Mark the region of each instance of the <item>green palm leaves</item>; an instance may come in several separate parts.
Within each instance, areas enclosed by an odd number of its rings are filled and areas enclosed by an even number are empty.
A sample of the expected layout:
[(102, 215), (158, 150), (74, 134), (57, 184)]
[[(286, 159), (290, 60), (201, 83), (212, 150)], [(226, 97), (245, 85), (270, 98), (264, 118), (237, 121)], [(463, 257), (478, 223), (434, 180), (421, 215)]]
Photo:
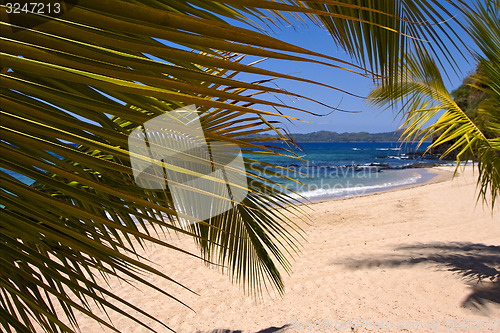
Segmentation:
[[(281, 167), (245, 159), (249, 195), (230, 211), (183, 229), (178, 222), (176, 210), (168, 191), (143, 189), (135, 185), (127, 143), (130, 132), (150, 119), (186, 105), (196, 104), (207, 142), (230, 142), (250, 154), (290, 154), (290, 141), (279, 122), (291, 118), (286, 110), (306, 111), (280, 102), (279, 96), (308, 97), (266, 85), (269, 80), (279, 78), (341, 90), (336, 84), (326, 84), (260, 68), (246, 59), (270, 58), (294, 62), (310, 62), (356, 72), (362, 77), (374, 72), (389, 85), (399, 76), (409, 54), (418, 47), (443, 48), (438, 29), (445, 29), (448, 13), (438, 0), (420, 1), (272, 1), (262, 0), (180, 1), (112, 1), (90, 0), (68, 2), (65, 14), (57, 17), (21, 12), (14, 19), (1, 7), (1, 145), (0, 294), (0, 324), (4, 331), (33, 331), (36, 324), (47, 331), (70, 331), (75, 322), (74, 310), (80, 311), (109, 327), (109, 323), (99, 315), (91, 312), (89, 304), (94, 301), (103, 309), (116, 311), (146, 326), (128, 310), (141, 311), (96, 282), (99, 275), (135, 280), (175, 298), (142, 278), (140, 273), (146, 272), (170, 280), (168, 275), (147, 265), (135, 250), (147, 241), (195, 256), (162, 240), (157, 233), (171, 231), (187, 234), (200, 246), (200, 259), (221, 264), (228, 273), (250, 291), (259, 292), (269, 286), (284, 291), (280, 270), (289, 271), (289, 256), (298, 250), (302, 233), (288, 216), (301, 213), (292, 197), (273, 188), (280, 186), (265, 177)], [(293, 16), (325, 25), (339, 46), (347, 51), (360, 64), (353, 64), (281, 41), (256, 31), (291, 20)], [(267, 131), (278, 133), (279, 139), (261, 139), (258, 145), (249, 135)], [(256, 76), (254, 83), (237, 79), (238, 72)]]
[[(478, 187), (480, 191), (478, 199), (482, 197), (493, 206), (499, 194), (500, 186), (500, 94), (499, 86), (500, 72), (500, 29), (498, 23), (500, 16), (499, 1), (491, 1), (486, 4), (476, 3), (470, 6), (462, 3), (461, 11), (468, 21), (468, 30), (481, 52), (474, 55), (481, 66), (481, 72), (473, 77), (476, 83), (474, 87), (485, 92), (489, 97), (480, 103), (476, 111), (480, 116), (472, 118), (458, 106), (446, 89), (438, 67), (431, 56), (422, 51), (420, 57), (409, 61), (405, 70), (406, 74), (392, 87), (379, 87), (370, 94), (371, 102), (378, 105), (398, 106), (402, 103), (401, 113), (404, 119), (404, 137), (410, 140), (422, 134), (421, 140), (436, 136), (431, 148), (447, 142), (452, 143), (445, 155), (456, 149), (460, 150), (457, 157), (458, 165), (470, 159), (476, 160), (479, 172)], [(434, 123), (425, 127), (442, 109), (446, 112)]]

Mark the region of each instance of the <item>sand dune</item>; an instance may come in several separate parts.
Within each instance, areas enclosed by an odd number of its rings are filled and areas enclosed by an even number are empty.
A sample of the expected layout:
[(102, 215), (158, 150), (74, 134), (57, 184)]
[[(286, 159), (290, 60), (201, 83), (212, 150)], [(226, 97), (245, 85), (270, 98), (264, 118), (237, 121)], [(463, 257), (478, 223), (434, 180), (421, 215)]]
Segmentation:
[[(315, 203), (312, 207), (313, 223), (304, 227), (308, 235), (301, 254), (293, 263), (293, 273), (285, 278), (286, 294), (282, 297), (264, 295), (262, 300), (254, 300), (218, 271), (202, 265), (199, 260), (167, 250), (154, 247), (146, 251), (150, 259), (157, 263), (160, 269), (201, 295), (198, 296), (164, 281), (157, 282), (159, 286), (168, 290), (192, 307), (197, 313), (150, 290), (140, 290), (128, 285), (111, 281), (112, 290), (163, 320), (178, 332), (228, 333), (245, 332), (422, 332), (500, 332), (500, 296), (499, 283), (492, 283), (489, 278), (499, 273), (491, 267), (500, 267), (500, 212), (497, 208), (493, 217), (489, 208), (476, 205), (475, 178), (469, 169), (451, 182), (451, 168), (438, 168), (443, 182), (434, 182), (416, 187), (352, 198)], [(111, 319), (122, 332), (145, 332), (141, 326), (111, 313)], [(80, 318), (82, 332), (98, 332), (103, 330), (89, 319)], [(176, 239), (174, 243), (195, 250), (190, 240)], [(168, 331), (153, 322), (145, 320), (161, 332)]]

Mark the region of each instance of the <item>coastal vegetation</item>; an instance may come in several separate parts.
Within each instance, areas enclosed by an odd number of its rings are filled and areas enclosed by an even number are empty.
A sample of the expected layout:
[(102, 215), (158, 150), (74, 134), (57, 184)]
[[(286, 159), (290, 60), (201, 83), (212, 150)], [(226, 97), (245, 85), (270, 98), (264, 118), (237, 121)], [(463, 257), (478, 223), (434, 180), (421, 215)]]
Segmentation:
[[(310, 112), (281, 102), (280, 96), (299, 97), (331, 110), (320, 101), (266, 84), (271, 80), (288, 80), (342, 91), (341, 82), (319, 82), (258, 67), (260, 59), (267, 58), (293, 63), (309, 62), (353, 72), (361, 78), (375, 79), (382, 88), (373, 96), (379, 103), (411, 97), (407, 78), (419, 80), (417, 93), (429, 93), (441, 103), (429, 109), (420, 95), (405, 105), (405, 135), (421, 134), (421, 120), (443, 108), (448, 112), (425, 135), (447, 128), (436, 144), (459, 137), (457, 144), (478, 156), (482, 197), (490, 193), (494, 203), (500, 186), (497, 138), (485, 137), (483, 129), (498, 133), (499, 60), (498, 41), (498, 1), (486, 1), (485, 7), (473, 7), (461, 2), (444, 6), (440, 0), (412, 1), (267, 1), (220, 0), (118, 1), (65, 1), (62, 14), (11, 12), (4, 1), (1, 6), (1, 139), (0, 326), (5, 333), (34, 331), (39, 327), (48, 332), (72, 332), (79, 326), (74, 313), (80, 311), (109, 329), (115, 329), (105, 314), (90, 310), (93, 302), (103, 311), (115, 311), (149, 330), (148, 321), (164, 323), (97, 282), (100, 277), (133, 281), (179, 301), (176, 296), (143, 278), (146, 273), (185, 287), (138, 255), (139, 249), (149, 242), (198, 258), (208, 264), (217, 264), (248, 292), (258, 294), (271, 287), (282, 294), (284, 287), (281, 272), (290, 272), (290, 259), (299, 249), (304, 232), (289, 217), (302, 214), (302, 209), (286, 194), (269, 191), (270, 181), (264, 177), (268, 164), (246, 158), (253, 171), (244, 171), (249, 185), (247, 197), (227, 212), (188, 227), (181, 224), (169, 191), (145, 189), (135, 185), (127, 143), (128, 134), (145, 122), (168, 111), (195, 104), (208, 141), (236, 143), (245, 153), (275, 155), (293, 153), (275, 145), (277, 140), (291, 146), (294, 142), (281, 126), (281, 122), (298, 120), (287, 111)], [(468, 19), (469, 31), (483, 52), (476, 57), (485, 69), (477, 78), (491, 97), (478, 108), (485, 122), (479, 126), (466, 116), (443, 89), (434, 57), (456, 69), (457, 34), (451, 9), (461, 11)], [(281, 25), (302, 21), (320, 25), (330, 32), (333, 42), (353, 59), (349, 62), (270, 37), (266, 32)], [(195, 254), (174, 246), (162, 236), (169, 231), (191, 236), (200, 250)], [(249, 135), (272, 132), (270, 137), (261, 137), (258, 146)], [(16, 175), (30, 178), (37, 186), (22, 183)], [(255, 76), (255, 81), (238, 79), (240, 73)], [(279, 96), (276, 101), (261, 97), (266, 95)]]
[(463, 81), (461, 85), (450, 93), (457, 105), (459, 107), (464, 111), (469, 118), (473, 119), (478, 116), (478, 109), (483, 101), (489, 97), (489, 94), (484, 91), (487, 87), (475, 78), (479, 76), (484, 72), (480, 63), (474, 73), (467, 76)]

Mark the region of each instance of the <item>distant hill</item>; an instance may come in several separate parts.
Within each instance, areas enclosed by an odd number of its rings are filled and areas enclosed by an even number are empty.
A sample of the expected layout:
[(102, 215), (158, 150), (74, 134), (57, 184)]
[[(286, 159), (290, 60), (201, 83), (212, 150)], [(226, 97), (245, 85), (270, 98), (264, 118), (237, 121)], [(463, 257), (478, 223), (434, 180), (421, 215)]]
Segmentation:
[[(394, 142), (398, 141), (401, 133), (397, 131), (393, 132), (376, 133), (360, 132), (348, 132), (340, 133), (328, 131), (316, 131), (318, 132), (306, 133), (308, 134), (292, 133), (291, 135), (296, 142)], [(272, 137), (271, 135), (262, 134), (260, 135), (252, 135), (251, 137), (257, 138)]]

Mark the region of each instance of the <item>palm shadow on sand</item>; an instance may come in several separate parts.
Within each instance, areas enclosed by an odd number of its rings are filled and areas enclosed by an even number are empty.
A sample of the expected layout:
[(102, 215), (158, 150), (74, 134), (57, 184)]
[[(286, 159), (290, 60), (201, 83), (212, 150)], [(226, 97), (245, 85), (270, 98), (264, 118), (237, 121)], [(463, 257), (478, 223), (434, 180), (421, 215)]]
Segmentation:
[(377, 258), (365, 259), (350, 261), (347, 265), (352, 268), (389, 267), (410, 266), (425, 263), (435, 264), (439, 268), (443, 268), (462, 276), (471, 289), (471, 292), (463, 302), (462, 307), (488, 312), (487, 307), (488, 303), (500, 304), (500, 246), (469, 243), (434, 243), (432, 244), (418, 244), (396, 248), (397, 254), (391, 254)]
[[(286, 332), (288, 327), (290, 326), (289, 324), (285, 324), (284, 326), (278, 327), (272, 326), (265, 329), (259, 331), (254, 333), (282, 333)], [(241, 333), (244, 331), (239, 330), (219, 329), (215, 329), (215, 330), (203, 332), (204, 333)], [(197, 333), (203, 333), (199, 331), (198, 331)]]

